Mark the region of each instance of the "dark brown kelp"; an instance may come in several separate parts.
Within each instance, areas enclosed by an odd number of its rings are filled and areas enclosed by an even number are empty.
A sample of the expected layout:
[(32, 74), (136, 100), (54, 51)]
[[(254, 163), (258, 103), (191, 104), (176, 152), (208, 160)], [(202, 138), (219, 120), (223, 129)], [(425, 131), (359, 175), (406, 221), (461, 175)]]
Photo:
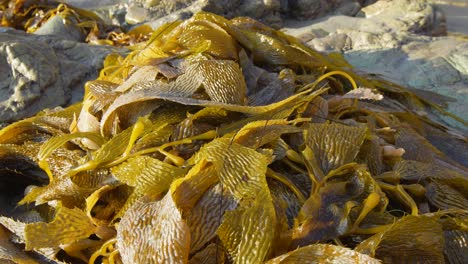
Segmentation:
[[(109, 55), (98, 79), (87, 83), (84, 102), (62, 110), (45, 111), (36, 116), (13, 124), (0, 131), (0, 161), (2, 165), (1, 186), (10, 185), (21, 206), (2, 211), (0, 219), (0, 250), (0, 258), (14, 263), (81, 262), (96, 263), (364, 263), (462, 262), (467, 233), (467, 164), (455, 154), (467, 150), (467, 137), (431, 119), (434, 114), (445, 113), (440, 107), (419, 97), (402, 87), (372, 77), (356, 75), (340, 57), (320, 55), (293, 38), (247, 18), (226, 19), (209, 13), (200, 13), (188, 20), (169, 23), (154, 31), (148, 42), (134, 47), (134, 51), (124, 58), (117, 55)], [(435, 139), (458, 144), (458, 149), (451, 149), (442, 143), (433, 144)]]

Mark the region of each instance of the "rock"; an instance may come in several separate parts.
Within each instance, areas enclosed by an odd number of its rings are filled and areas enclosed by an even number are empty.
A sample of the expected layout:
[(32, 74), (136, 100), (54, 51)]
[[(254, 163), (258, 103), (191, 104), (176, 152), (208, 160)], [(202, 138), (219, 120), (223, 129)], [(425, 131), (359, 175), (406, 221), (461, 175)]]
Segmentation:
[(31, 116), (43, 109), (57, 107), (82, 100), (84, 83), (89, 80), (95, 79), (106, 55), (113, 52), (123, 53), (125, 50), (104, 46), (93, 46), (64, 39), (54, 36), (46, 36), (30, 34), (7, 28), (0, 28), (0, 122), (9, 122)]
[(447, 31), (455, 35), (468, 35), (468, 2), (465, 0), (433, 0), (430, 2), (434, 2), (436, 7), (444, 13), (446, 14)]
[(296, 0), (292, 1), (288, 1), (288, 13), (291, 18), (296, 18), (301, 20), (318, 18), (323, 16), (327, 14), (339, 14), (352, 16), (358, 13), (361, 8), (361, 3), (356, 0), (334, 0), (330, 1), (324, 0)]
[(84, 32), (74, 23), (64, 23), (64, 19), (58, 15), (51, 18), (43, 25), (39, 29), (34, 32), (34, 34), (39, 35), (55, 35), (67, 40), (77, 41), (79, 42), (84, 41), (85, 37)]
[(381, 0), (360, 10), (365, 14), (365, 17), (375, 21), (376, 20), (384, 24), (388, 25), (389, 28), (397, 29), (401, 31), (429, 35), (433, 36), (444, 35), (447, 33), (446, 28), (446, 19), (443, 13), (440, 9), (424, 0)]
[[(304, 22), (296, 21), (287, 21), (285, 32), (298, 37), (316, 50), (327, 52), (342, 52), (345, 57), (357, 70), (380, 75), (385, 78), (405, 86), (432, 92), (453, 98), (448, 104), (448, 110), (468, 121), (468, 43), (464, 39), (443, 36), (446, 32), (445, 16), (439, 9), (423, 0), (395, 0), (391, 1), (381, 0), (362, 9), (360, 17), (332, 16), (313, 21)], [(465, 129), (462, 125), (448, 118), (444, 118), (450, 125)], [(437, 101), (437, 97), (430, 96)]]
[[(437, 93), (454, 99), (448, 105), (448, 111), (468, 120), (468, 42), (459, 40), (452, 38), (439, 38), (435, 39), (427, 38), (419, 38), (401, 46), (401, 48), (386, 48), (370, 50), (351, 50), (344, 53), (346, 60), (359, 70), (380, 75), (385, 78), (406, 86)], [(460, 126), (457, 123), (445, 118), (445, 120), (454, 126)], [(437, 99), (434, 97), (429, 99)]]
[[(275, 28), (282, 27), (284, 18), (288, 17), (301, 20), (317, 18), (329, 14), (357, 15), (362, 7), (374, 1), (344, 0), (251, 0), (247, 1), (237, 0), (134, 0), (129, 0), (129, 8), (126, 17), (127, 22), (138, 23), (149, 21), (152, 26), (157, 27), (164, 23), (178, 19), (184, 19), (200, 11), (208, 11), (229, 18), (240, 16), (249, 16), (266, 24)], [(144, 8), (148, 13), (143, 12)]]

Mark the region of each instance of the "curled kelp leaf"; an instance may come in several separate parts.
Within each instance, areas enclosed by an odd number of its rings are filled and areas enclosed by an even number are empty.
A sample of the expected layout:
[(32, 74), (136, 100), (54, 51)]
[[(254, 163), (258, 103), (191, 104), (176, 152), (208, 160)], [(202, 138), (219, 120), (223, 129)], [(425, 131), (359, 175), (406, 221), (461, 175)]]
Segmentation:
[[(356, 251), (374, 256), (382, 260), (386, 263), (400, 263), (403, 261), (425, 261), (437, 263), (444, 263), (444, 257), (443, 253), (444, 243), (444, 238), (442, 226), (437, 219), (442, 215), (432, 214), (427, 215), (413, 216), (406, 216), (396, 222), (383, 231), (371, 237), (359, 244)], [(416, 237), (419, 239), (414, 239)]]

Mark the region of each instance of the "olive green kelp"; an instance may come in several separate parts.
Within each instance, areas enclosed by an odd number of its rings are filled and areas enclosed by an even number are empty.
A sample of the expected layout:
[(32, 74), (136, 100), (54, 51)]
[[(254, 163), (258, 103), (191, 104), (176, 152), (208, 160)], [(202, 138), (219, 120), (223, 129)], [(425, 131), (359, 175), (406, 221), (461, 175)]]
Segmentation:
[(227, 19), (208, 13), (198, 13), (188, 20), (169, 23), (156, 30), (145, 44), (135, 46), (129, 56), (110, 55), (98, 79), (87, 83), (83, 102), (64, 109), (46, 110), (34, 117), (12, 124), (0, 131), (1, 192), (0, 243), (0, 259), (10, 263), (346, 263), (466, 263), (468, 202), (467, 137), (435, 119), (441, 114), (450, 115), (436, 104), (426, 101), (400, 86), (368, 76), (357, 76), (340, 56), (318, 54), (293, 38), (248, 18)]

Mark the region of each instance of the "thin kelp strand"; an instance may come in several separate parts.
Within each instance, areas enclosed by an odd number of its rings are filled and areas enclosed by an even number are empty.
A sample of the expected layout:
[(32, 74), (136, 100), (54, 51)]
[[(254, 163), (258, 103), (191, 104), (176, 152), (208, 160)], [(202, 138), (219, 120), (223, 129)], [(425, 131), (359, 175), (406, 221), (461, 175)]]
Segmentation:
[(353, 230), (357, 229), (362, 221), (369, 213), (371, 211), (380, 203), (381, 197), (378, 193), (374, 192), (373, 192), (365, 199), (363, 207), (358, 217), (355, 221), (351, 230)]
[(394, 185), (393, 185), (386, 183), (381, 182), (377, 182), (380, 188), (385, 191), (389, 191), (393, 193), (398, 199), (408, 207), (409, 207), (411, 211), (411, 215), (415, 215), (415, 216), (419, 214), (419, 210), (415, 201), (414, 200), (406, 191), (400, 184)]
[(351, 84), (353, 89), (357, 89), (358, 87), (356, 83), (352, 77), (347, 73), (342, 71), (332, 71), (322, 75), (315, 81), (311, 84), (303, 86), (302, 88), (297, 91), (297, 92), (301, 92), (309, 89), (314, 90), (318, 84), (327, 78), (334, 75), (340, 75), (346, 78)]

